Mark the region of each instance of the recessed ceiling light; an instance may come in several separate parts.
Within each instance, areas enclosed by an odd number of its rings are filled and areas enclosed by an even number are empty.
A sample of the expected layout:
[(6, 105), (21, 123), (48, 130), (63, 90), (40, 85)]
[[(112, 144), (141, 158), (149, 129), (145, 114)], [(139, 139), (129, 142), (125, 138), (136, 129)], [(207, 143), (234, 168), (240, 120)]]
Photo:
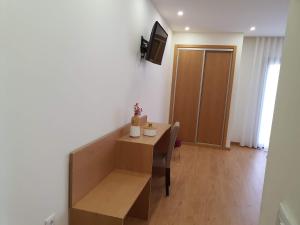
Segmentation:
[(255, 31), (256, 29), (255, 25), (254, 27), (253, 25), (250, 29), (250, 31)]
[(190, 29), (191, 28), (187, 26), (186, 28), (185, 26), (185, 31), (189, 31)]
[(184, 12), (183, 14), (183, 11), (178, 11), (177, 14), (179, 16), (183, 16)]

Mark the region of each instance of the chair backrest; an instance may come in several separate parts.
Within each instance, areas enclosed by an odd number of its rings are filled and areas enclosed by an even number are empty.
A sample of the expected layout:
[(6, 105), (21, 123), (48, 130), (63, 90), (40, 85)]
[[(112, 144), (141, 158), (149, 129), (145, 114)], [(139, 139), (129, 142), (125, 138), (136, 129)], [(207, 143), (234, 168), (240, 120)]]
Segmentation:
[(179, 122), (175, 122), (175, 123), (171, 128), (170, 137), (170, 141), (167, 154), (166, 163), (166, 167), (169, 168), (170, 168), (170, 164), (172, 156), (172, 152), (173, 152), (177, 136), (179, 131), (180, 125), (180, 123)]

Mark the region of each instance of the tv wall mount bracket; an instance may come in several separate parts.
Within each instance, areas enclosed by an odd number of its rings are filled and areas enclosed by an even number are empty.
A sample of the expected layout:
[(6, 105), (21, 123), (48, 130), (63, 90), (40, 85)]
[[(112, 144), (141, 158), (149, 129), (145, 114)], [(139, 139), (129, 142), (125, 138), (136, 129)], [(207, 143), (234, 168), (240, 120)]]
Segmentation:
[(149, 43), (150, 42), (145, 39), (143, 38), (145, 37), (141, 36), (141, 43), (140, 47), (141, 57), (143, 59), (145, 58), (147, 53)]

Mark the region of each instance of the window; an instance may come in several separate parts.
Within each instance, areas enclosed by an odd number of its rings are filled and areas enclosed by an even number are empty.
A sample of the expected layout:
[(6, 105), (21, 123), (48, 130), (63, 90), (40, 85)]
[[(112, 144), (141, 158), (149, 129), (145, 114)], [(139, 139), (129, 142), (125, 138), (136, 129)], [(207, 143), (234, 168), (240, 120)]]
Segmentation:
[(259, 147), (264, 149), (268, 149), (272, 125), (274, 109), (277, 90), (279, 74), (280, 72), (280, 64), (278, 63), (270, 63), (267, 69), (267, 74), (264, 92), (263, 94), (263, 98), (261, 116), (259, 130), (259, 136), (258, 141)]

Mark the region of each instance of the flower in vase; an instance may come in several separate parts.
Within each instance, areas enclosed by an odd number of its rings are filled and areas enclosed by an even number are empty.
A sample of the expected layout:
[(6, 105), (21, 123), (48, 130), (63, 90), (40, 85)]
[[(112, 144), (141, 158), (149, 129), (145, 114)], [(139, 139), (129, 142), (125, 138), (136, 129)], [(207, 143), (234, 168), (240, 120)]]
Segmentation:
[(136, 103), (134, 106), (134, 115), (136, 116), (140, 116), (142, 112), (142, 108), (140, 106), (139, 108), (139, 103)]

